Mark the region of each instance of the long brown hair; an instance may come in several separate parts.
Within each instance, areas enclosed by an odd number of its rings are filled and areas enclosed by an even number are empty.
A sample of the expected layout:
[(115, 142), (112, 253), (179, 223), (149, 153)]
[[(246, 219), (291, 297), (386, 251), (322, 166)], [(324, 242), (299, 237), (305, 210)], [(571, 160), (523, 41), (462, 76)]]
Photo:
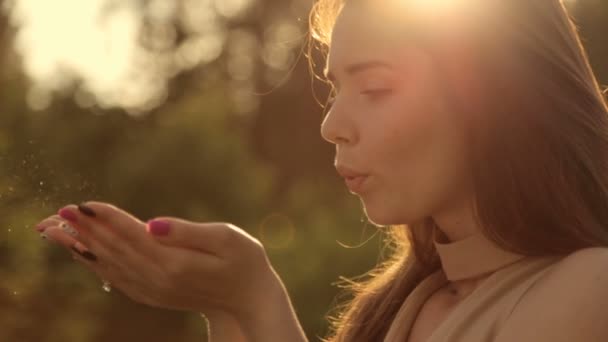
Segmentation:
[[(433, 29), (422, 27), (414, 43), (430, 50), (437, 68), (442, 70), (444, 95), (465, 124), (470, 146), (475, 198), (474, 209), (483, 234), (506, 250), (531, 256), (566, 254), (585, 247), (608, 246), (608, 108), (578, 35), (577, 25), (560, 0), (471, 0), (479, 8), (464, 29), (454, 30), (449, 27), (442, 32), (460, 32), (461, 36), (434, 34), (441, 31), (435, 21)], [(345, 279), (346, 294), (352, 297), (335, 308), (337, 315), (329, 318), (332, 330), (325, 342), (382, 341), (403, 300), (421, 280), (441, 267), (433, 242), (434, 221), (429, 217), (418, 222), (388, 227), (386, 244), (392, 252), (387, 259), (357, 281)], [(347, 2), (364, 0), (317, 0), (310, 15), (310, 56), (314, 48), (326, 53), (331, 43), (331, 32), (340, 11)], [(370, 2), (369, 6), (383, 6), (390, 2)]]

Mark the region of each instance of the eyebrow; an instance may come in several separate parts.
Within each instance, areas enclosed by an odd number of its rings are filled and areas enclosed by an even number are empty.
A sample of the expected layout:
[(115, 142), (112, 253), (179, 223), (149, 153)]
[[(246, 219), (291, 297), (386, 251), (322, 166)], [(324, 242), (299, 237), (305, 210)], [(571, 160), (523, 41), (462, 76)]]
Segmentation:
[[(394, 69), (391, 65), (385, 62), (377, 60), (368, 61), (352, 64), (347, 66), (345, 70), (347, 74), (351, 76), (369, 69), (377, 68)], [(325, 77), (330, 81), (335, 82), (336, 78), (334, 74), (330, 71), (328, 67), (326, 67), (323, 72)]]

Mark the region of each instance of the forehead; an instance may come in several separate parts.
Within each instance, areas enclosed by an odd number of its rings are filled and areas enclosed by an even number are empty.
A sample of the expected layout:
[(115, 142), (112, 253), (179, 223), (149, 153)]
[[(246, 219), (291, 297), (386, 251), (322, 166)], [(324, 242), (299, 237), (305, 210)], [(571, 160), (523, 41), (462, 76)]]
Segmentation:
[(374, 5), (374, 1), (351, 0), (347, 2), (337, 19), (333, 29), (327, 64), (327, 68), (331, 70), (335, 69), (335, 65), (342, 65), (352, 59), (385, 58), (391, 58), (399, 49), (411, 44), (408, 38), (408, 32), (407, 15), (402, 13), (394, 14), (395, 10), (391, 11), (389, 6), (382, 6)]

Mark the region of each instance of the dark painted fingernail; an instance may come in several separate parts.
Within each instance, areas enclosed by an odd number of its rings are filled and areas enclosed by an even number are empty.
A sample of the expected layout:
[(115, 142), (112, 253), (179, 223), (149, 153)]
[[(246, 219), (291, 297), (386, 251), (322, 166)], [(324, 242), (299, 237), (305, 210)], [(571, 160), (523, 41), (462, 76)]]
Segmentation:
[(83, 245), (79, 242), (77, 242), (70, 248), (74, 251), (88, 260), (92, 261), (96, 261), (97, 259), (96, 255), (92, 253)]
[(96, 213), (89, 207), (81, 203), (81, 204), (78, 205), (78, 210), (87, 216), (92, 217), (96, 217)]
[(76, 214), (69, 209), (65, 208), (62, 209), (57, 213), (63, 218), (71, 222), (75, 222), (77, 221), (77, 217)]
[(85, 252), (81, 254), (87, 259), (91, 261), (97, 261), (97, 256), (92, 253), (88, 251), (85, 251)]
[(88, 260), (93, 261), (97, 261), (97, 257), (92, 253), (88, 251), (82, 252), (81, 252), (77, 249), (74, 247), (72, 247), (73, 252), (74, 251)]

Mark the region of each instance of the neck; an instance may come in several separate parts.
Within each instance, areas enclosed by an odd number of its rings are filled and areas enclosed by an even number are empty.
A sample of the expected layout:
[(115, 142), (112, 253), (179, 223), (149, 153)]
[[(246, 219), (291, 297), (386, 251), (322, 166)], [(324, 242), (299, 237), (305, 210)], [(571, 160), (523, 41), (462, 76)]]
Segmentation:
[(461, 199), (461, 200), (453, 202), (455, 205), (445, 206), (443, 210), (438, 211), (432, 216), (432, 220), (439, 230), (441, 234), (442, 241), (447, 242), (454, 242), (468, 237), (474, 234), (480, 230), (480, 228), (473, 212), (473, 206), (470, 200)]
[[(448, 281), (445, 287), (447, 291), (455, 300), (459, 301), (467, 297), (482, 281), (486, 279), (489, 274), (485, 274), (465, 279), (455, 280)], [(473, 233), (468, 234), (458, 239), (450, 239), (448, 235), (444, 231), (437, 227), (434, 238), (437, 241), (446, 243), (453, 242), (464, 239), (472, 235)], [(456, 234), (452, 234), (452, 236), (459, 235), (457, 232)]]

